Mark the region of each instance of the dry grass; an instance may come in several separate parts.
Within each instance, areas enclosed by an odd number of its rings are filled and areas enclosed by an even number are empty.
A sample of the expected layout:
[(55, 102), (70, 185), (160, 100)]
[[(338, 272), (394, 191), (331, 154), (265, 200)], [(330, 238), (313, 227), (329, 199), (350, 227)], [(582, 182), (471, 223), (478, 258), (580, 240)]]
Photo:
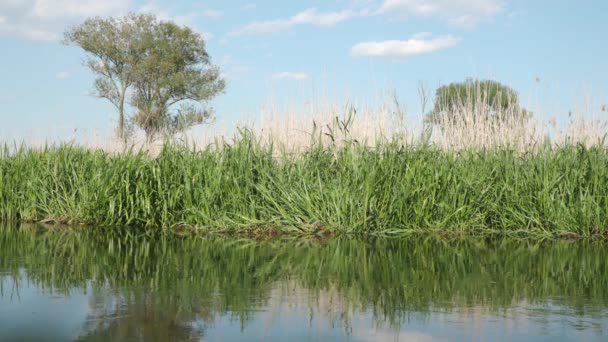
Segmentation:
[[(465, 149), (507, 147), (520, 151), (528, 151), (549, 142), (555, 147), (567, 144), (582, 144), (588, 147), (604, 143), (604, 138), (608, 130), (608, 114), (605, 106), (589, 106), (560, 120), (538, 111), (527, 121), (512, 119), (518, 117), (512, 108), (500, 113), (489, 113), (487, 106), (480, 106), (480, 98), (452, 109), (460, 120), (427, 126), (421, 113), (407, 113), (392, 97), (388, 96), (372, 104), (366, 103), (362, 104), (347, 102), (341, 104), (328, 101), (308, 101), (301, 105), (282, 106), (276, 105), (264, 105), (256, 115), (231, 125), (218, 121), (173, 137), (172, 141), (180, 141), (197, 150), (203, 149), (212, 144), (230, 143), (238, 130), (246, 129), (252, 131), (263, 144), (273, 144), (283, 151), (298, 153), (310, 147), (312, 143), (339, 146), (355, 142), (372, 148), (384, 142), (397, 141), (408, 146), (427, 142), (441, 149), (456, 151)], [(132, 150), (144, 150), (156, 156), (163, 147), (163, 139), (147, 145), (144, 134), (138, 132), (132, 136), (127, 145), (108, 134), (102, 134), (94, 130), (63, 130), (55, 135), (64, 137), (60, 140), (44, 138), (44, 134), (34, 133), (22, 143), (33, 148), (67, 141), (93, 149), (99, 149), (117, 154)], [(14, 138), (0, 132), (0, 143), (14, 144)], [(487, 119), (495, 114), (509, 119), (499, 121)], [(424, 108), (429, 99), (421, 98)]]
[[(587, 106), (574, 114), (570, 113), (566, 120), (561, 120), (546, 113), (536, 112), (527, 121), (518, 120), (517, 109), (509, 108), (499, 113), (493, 112), (486, 106), (481, 105), (483, 99), (476, 99), (452, 109), (461, 120), (432, 125), (427, 125), (421, 113), (407, 113), (392, 96), (385, 99), (372, 104), (319, 102), (309, 101), (304, 105), (283, 107), (275, 105), (268, 105), (261, 108), (257, 122), (253, 120), (240, 124), (236, 127), (251, 129), (263, 143), (271, 143), (291, 152), (300, 152), (310, 147), (312, 143), (341, 146), (349, 143), (356, 142), (372, 148), (384, 142), (395, 141), (408, 145), (414, 145), (427, 142), (444, 150), (482, 149), (506, 147), (520, 151), (529, 151), (547, 143), (557, 147), (567, 144), (582, 144), (588, 147), (604, 143), (604, 138), (608, 131), (608, 114), (605, 106)], [(197, 146), (204, 146), (215, 141), (208, 136), (204, 139), (188, 133), (184, 139)], [(500, 116), (508, 119), (498, 121), (490, 118)], [(429, 99), (421, 98), (423, 109)], [(217, 136), (227, 137), (224, 131)]]

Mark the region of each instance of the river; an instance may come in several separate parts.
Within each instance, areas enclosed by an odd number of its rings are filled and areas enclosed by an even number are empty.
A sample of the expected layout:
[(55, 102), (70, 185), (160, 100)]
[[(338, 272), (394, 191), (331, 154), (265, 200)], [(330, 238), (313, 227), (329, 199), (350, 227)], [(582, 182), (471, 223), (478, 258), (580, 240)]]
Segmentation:
[(332, 341), (604, 341), (608, 332), (608, 246), (601, 242), (581, 241), (532, 241), (504, 239), (485, 240), (460, 238), (426, 237), (396, 239), (308, 238), (288, 238), (256, 239), (233, 236), (182, 236), (113, 228), (44, 228), (36, 226), (0, 226), (0, 341)]

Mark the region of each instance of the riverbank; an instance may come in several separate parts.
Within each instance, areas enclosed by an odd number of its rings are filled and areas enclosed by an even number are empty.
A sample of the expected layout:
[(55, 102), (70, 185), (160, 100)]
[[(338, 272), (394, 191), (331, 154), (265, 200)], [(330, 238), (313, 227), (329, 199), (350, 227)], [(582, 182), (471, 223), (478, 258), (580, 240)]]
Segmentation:
[(152, 157), (142, 151), (115, 154), (68, 145), (35, 149), (21, 148), (11, 151), (6, 147), (0, 158), (0, 220), (190, 230), (199, 232), (256, 233), (398, 235), (425, 232), (445, 234), (530, 236), (579, 238), (608, 236), (608, 153), (604, 147), (579, 145), (547, 146), (524, 152), (501, 147), (452, 151), (421, 143), (410, 145), (393, 142), (378, 143), (372, 149), (352, 140), (339, 146), (310, 143), (310, 147), (294, 154), (262, 142), (246, 130), (232, 143), (220, 143), (196, 150), (168, 143), (158, 156)]

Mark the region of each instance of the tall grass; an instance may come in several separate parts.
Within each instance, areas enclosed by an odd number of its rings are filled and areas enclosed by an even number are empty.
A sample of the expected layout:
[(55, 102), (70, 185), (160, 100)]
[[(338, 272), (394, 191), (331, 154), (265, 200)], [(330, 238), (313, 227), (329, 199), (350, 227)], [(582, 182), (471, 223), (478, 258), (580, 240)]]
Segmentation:
[(485, 104), (484, 92), (478, 89), (478, 96), (441, 110), (455, 113), (450, 119), (433, 124), (421, 121), (418, 128), (411, 124), (398, 102), (374, 108), (363, 106), (359, 109), (311, 106), (309, 116), (281, 115), (271, 109), (266, 110), (261, 125), (238, 130), (232, 139), (220, 138), (197, 145), (189, 136), (153, 146), (131, 146), (118, 153), (68, 144), (37, 147), (4, 145), (0, 152), (0, 221), (39, 221), (110, 226), (170, 228), (192, 228), (205, 231), (279, 231), (311, 234), (320, 232), (395, 235), (431, 231), (447, 233), (559, 236), (608, 236), (608, 158), (605, 141), (607, 124), (593, 115), (571, 116), (565, 124), (541, 124), (538, 113), (523, 121), (519, 106), (496, 110)]
[[(170, 137), (171, 139), (186, 142), (190, 148), (199, 150), (215, 144), (217, 139), (231, 141), (235, 130), (241, 129), (250, 130), (263, 145), (271, 144), (291, 153), (302, 153), (309, 149), (311, 142), (319, 143), (326, 147), (346, 145), (350, 140), (374, 149), (377, 145), (398, 140), (401, 144), (413, 145), (430, 143), (438, 149), (455, 151), (474, 149), (507, 147), (524, 153), (550, 143), (554, 148), (568, 144), (575, 145), (581, 143), (588, 147), (605, 144), (605, 137), (608, 131), (607, 105), (586, 99), (585, 104), (559, 118), (536, 105), (531, 105), (532, 114), (528, 120), (520, 120), (522, 107), (510, 107), (497, 110), (487, 105), (484, 89), (470, 89), (475, 96), (470, 96), (458, 103), (445, 104), (439, 108), (453, 113), (458, 120), (437, 120), (436, 124), (429, 124), (427, 115), (432, 98), (426, 88), (420, 87), (421, 104), (419, 109), (408, 107), (394, 94), (388, 96), (382, 95), (370, 102), (347, 101), (341, 104), (319, 97), (312, 97), (301, 103), (288, 105), (268, 104), (261, 107), (259, 112), (241, 116), (237, 122), (226, 122), (221, 116), (211, 124)], [(100, 149), (112, 153), (123, 153), (132, 149), (145, 150), (153, 156), (161, 152), (163, 139), (148, 144), (142, 131), (133, 131), (125, 148), (124, 142), (94, 129), (64, 127), (60, 129), (30, 131), (25, 137), (17, 138), (26, 142), (29, 147), (44, 148), (48, 142), (75, 142), (90, 149)], [(16, 136), (0, 131), (0, 143), (12, 144)]]
[[(564, 120), (560, 120), (551, 113), (547, 113), (537, 105), (529, 111), (520, 106), (509, 106), (505, 108), (494, 108), (488, 105), (487, 94), (489, 90), (479, 86), (468, 90), (472, 95), (452, 103), (441, 104), (436, 108), (440, 112), (451, 112), (456, 120), (447, 120), (443, 115), (431, 125), (427, 116), (432, 99), (427, 88), (420, 86), (420, 109), (413, 109), (405, 106), (396, 94), (380, 97), (371, 103), (348, 102), (345, 106), (331, 101), (312, 99), (301, 105), (282, 106), (278, 105), (264, 106), (260, 112), (260, 117), (241, 126), (252, 129), (264, 143), (271, 143), (295, 152), (301, 152), (309, 148), (312, 137), (326, 146), (342, 143), (344, 139), (331, 139), (337, 136), (346, 136), (368, 147), (375, 147), (379, 144), (396, 140), (409, 145), (428, 143), (445, 150), (459, 150), (508, 147), (524, 152), (549, 143), (554, 147), (580, 143), (587, 146), (602, 145), (608, 130), (608, 119), (605, 105), (599, 105), (588, 98), (585, 105), (564, 115)], [(195, 134), (185, 137), (200, 146), (208, 144), (208, 139), (198, 139)], [(523, 114), (529, 118), (521, 120)], [(502, 101), (499, 94), (496, 101)]]
[(138, 150), (117, 155), (70, 145), (33, 149), (21, 147), (12, 150), (5, 146), (0, 158), (0, 220), (40, 221), (133, 227), (142, 226), (161, 228), (189, 227), (204, 231), (217, 230), (236, 232), (257, 229), (310, 234), (319, 232), (394, 235), (426, 231), (465, 234), (492, 234), (552, 236), (606, 236), (608, 229), (608, 155), (603, 145), (567, 144), (557, 147), (547, 143), (525, 152), (511, 146), (459, 149), (445, 149), (431, 143), (409, 144), (399, 140), (380, 140), (370, 147), (347, 134), (348, 120), (337, 120), (341, 128), (329, 135), (319, 130), (313, 134), (308, 147), (296, 153), (277, 144), (269, 143), (249, 130), (241, 130), (230, 143), (222, 140), (198, 149), (173, 143), (166, 144), (156, 158)]

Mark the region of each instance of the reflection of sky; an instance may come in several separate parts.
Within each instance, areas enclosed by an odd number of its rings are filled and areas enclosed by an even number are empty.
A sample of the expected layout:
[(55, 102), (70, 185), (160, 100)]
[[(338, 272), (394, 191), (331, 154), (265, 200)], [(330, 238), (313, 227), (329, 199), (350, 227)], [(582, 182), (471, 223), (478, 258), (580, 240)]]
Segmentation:
[[(525, 302), (518, 303), (500, 312), (492, 312), (481, 306), (475, 306), (459, 308), (449, 311), (431, 308), (431, 312), (427, 314), (412, 312), (401, 322), (399, 327), (392, 327), (386, 322), (378, 322), (373, 316), (371, 310), (347, 310), (340, 312), (341, 300), (334, 300), (329, 306), (327, 299), (322, 305), (317, 305), (321, 300), (301, 289), (294, 291), (289, 291), (287, 296), (276, 291), (272, 293), (268, 304), (256, 310), (253, 319), (247, 322), (243, 330), (239, 321), (231, 320), (229, 316), (224, 316), (215, 320), (205, 337), (205, 342), (254, 340), (275, 341), (326, 341), (339, 340), (368, 342), (375, 341), (418, 341), (423, 342), (456, 341), (605, 341), (601, 334), (603, 328), (608, 327), (608, 311), (604, 310), (601, 315), (577, 317), (572, 310), (554, 304), (532, 305)], [(342, 313), (348, 317), (348, 324), (341, 319)], [(575, 329), (577, 325), (582, 329)]]
[(71, 289), (68, 296), (49, 289), (43, 289), (30, 282), (21, 270), (17, 286), (11, 276), (1, 276), (0, 280), (2, 291), (0, 298), (0, 341), (69, 341), (77, 338), (89, 310), (87, 290), (79, 289)]
[[(342, 296), (332, 291), (318, 291), (310, 292), (294, 284), (279, 283), (271, 292), (269, 300), (263, 304), (253, 299), (250, 307), (252, 319), (243, 324), (229, 312), (216, 316), (212, 322), (193, 321), (193, 326), (207, 326), (205, 341), (238, 341), (249, 340), (282, 341), (406, 341), (436, 342), (443, 341), (571, 341), (600, 341), (605, 340), (600, 336), (608, 325), (608, 311), (604, 310), (591, 315), (579, 316), (571, 309), (549, 302), (539, 305), (532, 305), (524, 301), (498, 312), (491, 312), (482, 306), (474, 305), (447, 310), (432, 307), (429, 314), (413, 312), (407, 314), (397, 327), (374, 318), (372, 311), (347, 302)], [(75, 339), (83, 332), (82, 328), (87, 320), (100, 315), (113, 315), (112, 310), (98, 310), (107, 303), (119, 300), (111, 289), (103, 289), (94, 293), (90, 289), (71, 289), (68, 295), (47, 289), (43, 289), (29, 281), (22, 270), (17, 287), (11, 276), (3, 275), (0, 269), (0, 341), (66, 341)], [(151, 297), (160, 293), (138, 288), (133, 291), (147, 291)], [(90, 300), (94, 294), (98, 300)], [(131, 314), (140, 312), (125, 310)]]

